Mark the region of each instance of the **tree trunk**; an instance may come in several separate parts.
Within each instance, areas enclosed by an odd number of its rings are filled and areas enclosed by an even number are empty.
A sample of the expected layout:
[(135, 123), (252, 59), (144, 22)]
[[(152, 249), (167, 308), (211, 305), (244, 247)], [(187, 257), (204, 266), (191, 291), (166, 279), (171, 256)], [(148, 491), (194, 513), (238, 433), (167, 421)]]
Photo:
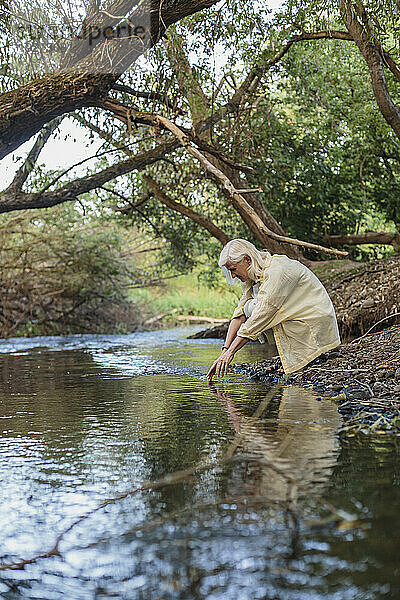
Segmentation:
[(335, 245), (342, 245), (373, 244), (390, 244), (396, 247), (400, 247), (400, 233), (374, 232), (367, 232), (362, 234), (344, 235), (326, 235), (325, 238), (328, 243)]
[(167, 154), (175, 149), (178, 145), (177, 141), (173, 140), (160, 144), (154, 148), (133, 156), (129, 159), (115, 164), (97, 173), (80, 178), (67, 183), (60, 188), (53, 191), (31, 192), (16, 191), (11, 187), (0, 194), (0, 213), (10, 212), (16, 210), (22, 210), (34, 208), (47, 208), (70, 201), (75, 201), (80, 195), (102, 186), (109, 181), (134, 170), (142, 170), (147, 166), (159, 161)]
[[(273, 232), (282, 236), (288, 236), (285, 231), (266, 208), (256, 193), (249, 193), (245, 195), (247, 201), (268, 228)], [(300, 261), (304, 259), (300, 247), (279, 242), (271, 238), (268, 238), (266, 249), (275, 254), (285, 254), (289, 257)], [(240, 188), (245, 183), (244, 187), (250, 187), (245, 178), (240, 178), (237, 170), (229, 169), (230, 173), (228, 176), (236, 188)], [(220, 164), (220, 168), (223, 172), (226, 171), (227, 167)]]
[(171, 209), (184, 215), (198, 224), (209, 232), (214, 237), (220, 241), (223, 245), (227, 244), (230, 239), (223, 230), (222, 230), (210, 220), (199, 213), (195, 212), (191, 208), (176, 202), (166, 194), (154, 179), (147, 175), (143, 174), (142, 178), (157, 200), (161, 202)]
[[(91, 55), (68, 67), (68, 71), (51, 74), (9, 92), (0, 95), (0, 160), (40, 131), (46, 123), (61, 115), (84, 107), (97, 106), (101, 98), (105, 97), (120, 75), (148, 49), (158, 42), (168, 27), (183, 18), (215, 4), (218, 0), (168, 0), (164, 2), (157, 0), (148, 0), (140, 9), (140, 22), (147, 21), (152, 25), (145, 43), (133, 37), (129, 47), (118, 40), (109, 40), (94, 47)], [(137, 19), (132, 15), (131, 19), (136, 23)]]
[[(341, 0), (340, 7), (343, 20), (350, 34), (354, 40), (367, 64), (370, 72), (372, 88), (379, 108), (383, 116), (398, 137), (400, 138), (400, 109), (394, 102), (389, 92), (387, 85), (384, 68), (384, 63), (381, 49), (377, 44), (373, 43), (372, 32), (365, 29), (365, 23), (368, 24), (369, 18), (364, 6), (361, 1), (357, 3), (357, 8), (353, 7), (351, 0)], [(357, 13), (361, 14), (364, 22), (364, 27), (357, 18)], [(392, 63), (391, 67), (393, 71)]]

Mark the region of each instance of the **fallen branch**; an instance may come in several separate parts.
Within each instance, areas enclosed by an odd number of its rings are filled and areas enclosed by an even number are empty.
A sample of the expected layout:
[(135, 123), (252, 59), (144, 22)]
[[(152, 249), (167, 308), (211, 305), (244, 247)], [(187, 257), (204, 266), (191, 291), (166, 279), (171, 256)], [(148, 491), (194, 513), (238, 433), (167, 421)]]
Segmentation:
[(400, 235), (398, 232), (394, 233), (382, 232), (367, 232), (361, 234), (339, 235), (326, 235), (325, 239), (328, 243), (332, 243), (340, 245), (353, 244), (389, 244), (395, 246), (400, 246)]
[(161, 320), (165, 317), (176, 313), (177, 311), (178, 313), (178, 309), (174, 309), (168, 312), (159, 314), (159, 315), (152, 317), (148, 319), (144, 322), (144, 325), (149, 325)]
[(397, 312), (387, 316), (374, 324), (367, 332), (358, 338), (355, 339), (350, 342), (350, 344), (354, 343), (362, 339), (368, 335), (376, 326), (385, 321), (391, 318), (396, 316), (400, 316), (400, 312)]
[(221, 324), (226, 322), (226, 317), (225, 319), (221, 318), (214, 318), (202, 316), (184, 315), (179, 315), (177, 318), (178, 321), (186, 321), (196, 323), (200, 323)]

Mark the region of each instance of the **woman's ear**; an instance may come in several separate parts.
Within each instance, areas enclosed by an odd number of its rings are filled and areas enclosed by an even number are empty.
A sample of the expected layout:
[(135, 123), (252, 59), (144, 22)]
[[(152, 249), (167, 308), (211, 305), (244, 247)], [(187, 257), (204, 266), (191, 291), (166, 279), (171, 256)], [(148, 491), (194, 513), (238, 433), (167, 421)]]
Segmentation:
[(244, 260), (248, 265), (249, 267), (251, 263), (251, 260), (249, 256), (247, 255), (245, 255)]

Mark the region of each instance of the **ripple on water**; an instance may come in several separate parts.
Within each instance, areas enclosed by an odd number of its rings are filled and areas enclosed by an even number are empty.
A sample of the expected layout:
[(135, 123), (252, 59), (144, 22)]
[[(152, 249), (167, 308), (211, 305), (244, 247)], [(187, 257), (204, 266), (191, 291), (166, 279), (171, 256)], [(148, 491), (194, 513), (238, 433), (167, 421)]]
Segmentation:
[[(8, 600), (34, 599), (98, 600), (112, 597), (130, 600), (154, 598), (201, 599), (280, 598), (291, 599), (349, 598), (378, 599), (400, 591), (396, 532), (400, 511), (398, 452), (395, 442), (349, 441), (341, 445), (337, 435), (339, 417), (334, 403), (318, 401), (312, 392), (289, 386), (270, 393), (263, 385), (237, 376), (226, 377), (226, 383), (209, 386), (204, 375), (220, 347), (219, 340), (187, 340), (186, 331), (154, 332), (124, 336), (74, 336), (0, 341), (0, 370), (3, 384), (0, 393), (0, 543), (2, 558), (29, 557), (50, 549), (61, 532), (66, 532), (60, 544), (61, 557), (44, 558), (20, 571), (6, 571), (0, 580), (0, 596)], [(174, 471), (211, 459), (216, 465), (184, 481), (154, 489), (129, 492)], [(320, 521), (330, 514), (318, 497), (359, 516), (368, 527), (344, 530)], [(222, 467), (217, 464), (233, 440), (237, 443), (237, 461)], [(255, 345), (243, 348), (241, 360), (256, 360), (266, 349)], [(297, 504), (287, 511), (288, 492)], [(256, 421), (251, 417), (260, 406), (264, 408)], [(318, 529), (310, 524), (319, 521)]]

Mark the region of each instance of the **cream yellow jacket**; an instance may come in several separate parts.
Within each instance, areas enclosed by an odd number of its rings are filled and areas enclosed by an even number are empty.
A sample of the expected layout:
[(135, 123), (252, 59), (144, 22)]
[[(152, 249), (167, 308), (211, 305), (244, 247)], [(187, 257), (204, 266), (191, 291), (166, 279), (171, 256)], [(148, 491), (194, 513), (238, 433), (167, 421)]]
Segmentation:
[[(238, 336), (255, 340), (268, 329), (272, 329), (285, 373), (289, 374), (300, 369), (321, 354), (335, 348), (341, 343), (333, 305), (323, 285), (313, 273), (304, 265), (283, 255), (271, 255), (267, 258), (260, 282), (260, 287), (252, 314), (240, 327), (237, 333)], [(231, 318), (239, 317), (244, 314), (243, 308), (246, 301), (252, 298), (252, 282), (244, 285), (244, 292)]]

